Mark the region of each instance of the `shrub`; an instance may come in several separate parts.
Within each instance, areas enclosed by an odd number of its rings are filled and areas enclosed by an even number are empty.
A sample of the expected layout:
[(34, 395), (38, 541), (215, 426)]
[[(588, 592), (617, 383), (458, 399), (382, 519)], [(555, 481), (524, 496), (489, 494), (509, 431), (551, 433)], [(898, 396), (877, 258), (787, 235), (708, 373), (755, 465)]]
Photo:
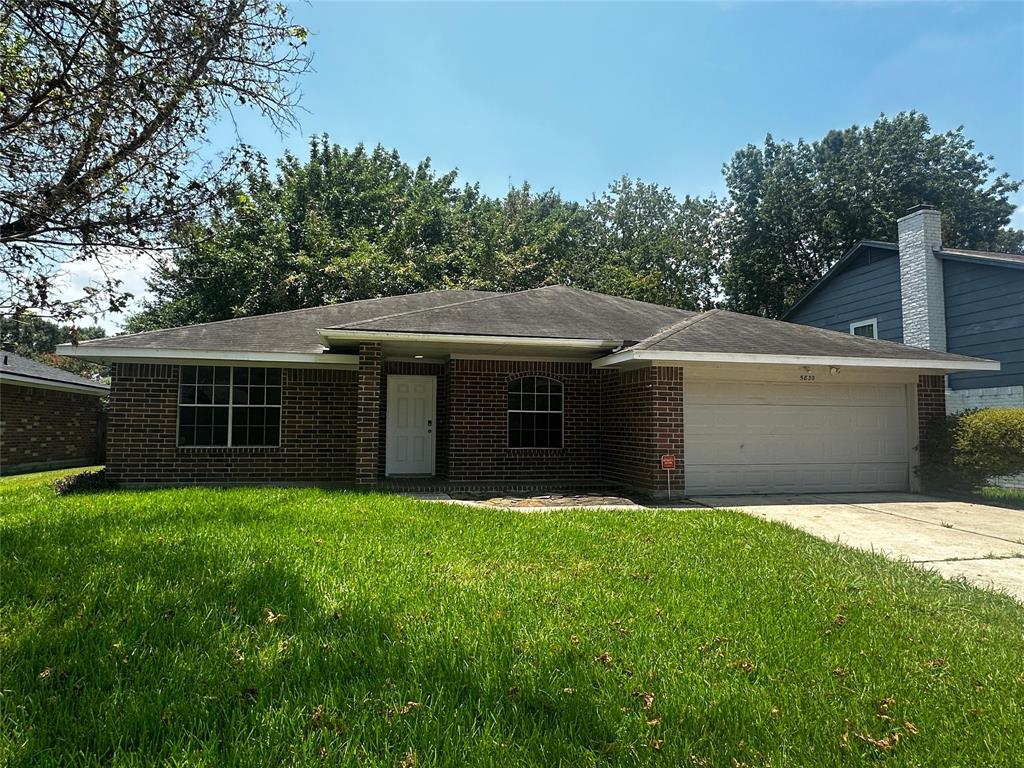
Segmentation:
[(109, 489), (111, 484), (106, 477), (104, 468), (99, 470), (82, 472), (61, 477), (52, 484), (57, 495), (64, 495), (76, 493), (105, 490)]
[(955, 438), (954, 453), (955, 464), (965, 471), (982, 479), (998, 476), (1013, 475), (1024, 472), (1024, 408), (1012, 408), (996, 409), (992, 408), (966, 413), (960, 419)]
[(965, 412), (946, 419), (932, 426), (922, 444), (921, 459), (921, 478), (925, 488), (972, 491), (990, 478), (1024, 472), (1024, 408), (1001, 409), (992, 408)]

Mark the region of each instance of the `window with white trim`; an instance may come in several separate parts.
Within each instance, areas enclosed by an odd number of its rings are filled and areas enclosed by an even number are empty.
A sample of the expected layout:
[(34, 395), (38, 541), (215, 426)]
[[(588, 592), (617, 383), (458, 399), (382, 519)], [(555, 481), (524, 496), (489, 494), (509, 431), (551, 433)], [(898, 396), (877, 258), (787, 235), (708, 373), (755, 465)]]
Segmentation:
[(508, 448), (561, 448), (563, 444), (563, 385), (558, 381), (544, 376), (527, 376), (510, 381), (508, 389)]
[(178, 446), (183, 447), (211, 447), (278, 446), (280, 440), (281, 368), (189, 365), (180, 367), (178, 418)]
[(877, 318), (863, 321), (851, 323), (849, 332), (853, 335), (876, 339), (878, 338), (877, 327)]

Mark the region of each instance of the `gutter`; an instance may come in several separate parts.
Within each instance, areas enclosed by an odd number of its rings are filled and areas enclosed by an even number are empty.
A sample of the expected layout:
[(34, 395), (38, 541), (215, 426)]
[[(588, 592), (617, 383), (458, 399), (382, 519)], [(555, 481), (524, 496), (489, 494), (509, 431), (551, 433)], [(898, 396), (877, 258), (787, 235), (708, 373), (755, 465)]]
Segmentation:
[(783, 355), (740, 353), (650, 351), (643, 350), (626, 350), (596, 359), (592, 363), (592, 368), (603, 368), (640, 361), (671, 363), (701, 362), (744, 364), (809, 365), (933, 370), (948, 373), (959, 371), (998, 371), (1001, 364), (997, 361), (978, 359), (959, 361), (931, 359), (856, 357), (801, 355)]

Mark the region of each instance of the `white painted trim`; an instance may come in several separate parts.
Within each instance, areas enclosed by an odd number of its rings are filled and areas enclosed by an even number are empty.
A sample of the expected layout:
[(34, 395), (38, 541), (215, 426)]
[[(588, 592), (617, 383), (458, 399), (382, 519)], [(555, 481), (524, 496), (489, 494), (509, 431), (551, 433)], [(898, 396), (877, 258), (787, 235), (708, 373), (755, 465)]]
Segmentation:
[(859, 335), (855, 333), (855, 329), (865, 327), (872, 327), (873, 334), (870, 338), (878, 339), (878, 327), (877, 318), (872, 318), (867, 320), (852, 322), (849, 327), (849, 331), (851, 335)]
[(231, 350), (150, 349), (139, 349), (85, 345), (60, 344), (57, 348), (59, 355), (108, 362), (151, 362), (196, 364), (200, 361), (220, 362), (226, 364), (241, 362), (250, 362), (284, 364), (289, 363), (358, 367), (358, 356), (349, 354), (280, 352), (254, 352)]
[(702, 362), (771, 364), (778, 365), (818, 365), (842, 367), (906, 368), (923, 370), (950, 371), (978, 370), (993, 371), (999, 370), (1000, 362), (987, 360), (953, 361), (934, 359), (910, 359), (798, 355), (782, 355), (738, 353), (626, 350), (591, 361), (594, 368), (602, 368), (637, 361), (647, 361), (667, 363)]
[(100, 385), (92, 386), (88, 385), (38, 379), (33, 377), (25, 377), (9, 372), (0, 372), (0, 381), (6, 382), (15, 385), (48, 390), (73, 392), (93, 395), (99, 397), (103, 397), (109, 395), (109, 388)]
[(508, 361), (531, 362), (548, 362), (581, 363), (585, 364), (590, 362), (590, 358), (584, 357), (552, 356), (536, 355), (520, 355), (513, 353), (506, 354), (452, 354), (447, 357), (452, 360), (489, 360)]
[(574, 349), (600, 349), (609, 347), (613, 348), (621, 345), (621, 340), (556, 338), (542, 337), (484, 335), (468, 334), (404, 332), (334, 329), (318, 329), (317, 332), (328, 347), (332, 341), (415, 342), (515, 346), (544, 346)]

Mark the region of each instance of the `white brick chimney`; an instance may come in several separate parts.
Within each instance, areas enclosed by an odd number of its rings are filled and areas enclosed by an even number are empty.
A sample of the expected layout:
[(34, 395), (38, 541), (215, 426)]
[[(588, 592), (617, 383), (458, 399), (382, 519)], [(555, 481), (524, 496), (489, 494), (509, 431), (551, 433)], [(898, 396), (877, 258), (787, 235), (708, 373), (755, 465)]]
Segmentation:
[(907, 215), (898, 220), (898, 237), (904, 340), (905, 344), (946, 352), (946, 330), (942, 263), (933, 253), (941, 248), (941, 213), (932, 206), (920, 205), (910, 209)]

